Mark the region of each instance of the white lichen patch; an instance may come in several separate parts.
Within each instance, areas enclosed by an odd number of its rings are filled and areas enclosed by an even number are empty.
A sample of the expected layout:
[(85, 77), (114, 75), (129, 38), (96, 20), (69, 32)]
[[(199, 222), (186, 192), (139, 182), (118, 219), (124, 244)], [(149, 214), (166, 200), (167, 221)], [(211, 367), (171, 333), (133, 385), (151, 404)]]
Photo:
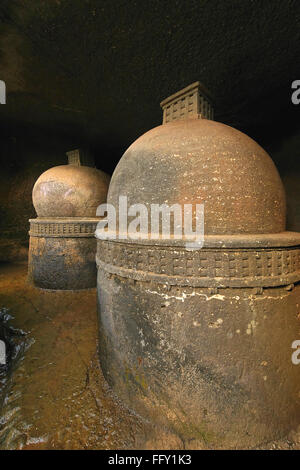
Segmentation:
[(201, 293), (194, 291), (191, 293), (187, 293), (183, 292), (180, 296), (171, 295), (148, 289), (145, 291), (148, 293), (155, 294), (165, 299), (165, 300), (174, 299), (183, 302), (189, 297), (200, 296), (198, 297), (203, 297), (208, 301), (215, 299), (219, 300), (224, 301), (225, 297), (225, 295), (217, 294), (209, 295)]
[(251, 335), (257, 326), (258, 324), (259, 323), (254, 320), (253, 320), (247, 325), (246, 334)]
[(218, 318), (215, 322), (211, 322), (208, 326), (210, 327), (208, 328), (218, 328), (223, 324), (223, 320), (222, 318)]

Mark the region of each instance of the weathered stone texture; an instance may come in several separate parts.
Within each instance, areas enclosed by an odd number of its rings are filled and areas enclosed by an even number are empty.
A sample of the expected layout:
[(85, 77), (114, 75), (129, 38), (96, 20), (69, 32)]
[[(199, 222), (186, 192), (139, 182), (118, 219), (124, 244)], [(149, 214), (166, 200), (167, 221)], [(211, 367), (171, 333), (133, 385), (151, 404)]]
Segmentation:
[(64, 219), (60, 221), (49, 219), (44, 220), (38, 218), (30, 221), (31, 225), (28, 270), (30, 281), (38, 287), (48, 289), (55, 289), (74, 290), (95, 287), (96, 277), (96, 266), (95, 262), (96, 242), (94, 235), (98, 219), (86, 220), (78, 220), (74, 219), (71, 221)]
[(193, 440), (197, 447), (241, 448), (257, 446), (281, 437), (297, 427), (300, 421), (299, 368), (292, 363), (292, 343), (300, 334), (299, 308), (300, 302), (300, 233), (285, 232), (286, 222), (285, 194), (277, 169), (268, 154), (254, 141), (237, 130), (210, 120), (189, 117), (187, 113), (179, 116), (179, 94), (174, 95), (171, 121), (146, 133), (130, 146), (121, 159), (112, 177), (108, 193), (108, 202), (119, 208), (119, 195), (127, 195), (129, 205), (142, 202), (151, 212), (151, 204), (204, 204), (204, 247), (193, 251), (171, 233), (169, 239), (153, 239), (150, 233), (142, 233), (139, 240), (120, 240), (112, 238), (97, 241), (100, 360), (105, 377), (116, 392), (130, 408), (153, 422), (169, 428), (184, 440)]

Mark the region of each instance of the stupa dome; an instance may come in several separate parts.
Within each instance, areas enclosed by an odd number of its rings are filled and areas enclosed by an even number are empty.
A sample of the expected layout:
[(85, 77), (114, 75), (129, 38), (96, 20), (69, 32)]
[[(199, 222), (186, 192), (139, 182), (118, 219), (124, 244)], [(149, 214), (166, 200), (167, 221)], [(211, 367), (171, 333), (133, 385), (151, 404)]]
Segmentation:
[(106, 200), (107, 191), (109, 183), (109, 176), (101, 170), (85, 166), (78, 166), (70, 164), (53, 167), (43, 173), (37, 180), (33, 189), (33, 203), (38, 217), (95, 217), (97, 207)]
[(149, 207), (152, 204), (189, 204), (204, 203), (204, 231), (205, 235), (216, 234), (260, 234), (277, 233), (285, 230), (285, 194), (279, 174), (271, 158), (256, 142), (241, 132), (224, 124), (206, 119), (190, 118), (166, 123), (147, 132), (135, 141), (124, 154), (113, 174), (108, 194), (108, 202), (118, 206), (119, 195), (128, 196), (128, 205), (142, 203)]

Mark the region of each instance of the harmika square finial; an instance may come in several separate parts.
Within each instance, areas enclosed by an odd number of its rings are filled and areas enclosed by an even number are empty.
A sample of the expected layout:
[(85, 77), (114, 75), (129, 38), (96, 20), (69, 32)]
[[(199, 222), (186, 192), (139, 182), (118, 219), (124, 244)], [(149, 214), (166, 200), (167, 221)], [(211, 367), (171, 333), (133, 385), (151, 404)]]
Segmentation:
[(68, 163), (69, 165), (82, 166), (86, 166), (95, 167), (95, 163), (94, 159), (90, 153), (82, 151), (81, 149), (77, 149), (70, 151), (66, 152), (66, 154), (68, 158)]
[(160, 104), (163, 110), (163, 124), (173, 121), (194, 118), (213, 119), (213, 109), (211, 97), (209, 93), (201, 83), (197, 81), (174, 94), (162, 101)]

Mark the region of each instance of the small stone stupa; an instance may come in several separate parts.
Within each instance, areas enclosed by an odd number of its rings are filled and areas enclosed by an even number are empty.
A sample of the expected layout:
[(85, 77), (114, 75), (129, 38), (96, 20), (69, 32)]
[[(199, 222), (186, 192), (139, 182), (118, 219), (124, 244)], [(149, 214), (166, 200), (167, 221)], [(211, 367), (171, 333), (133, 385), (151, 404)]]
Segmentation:
[(43, 173), (36, 182), (33, 189), (33, 203), (38, 217), (30, 220), (29, 271), (29, 279), (35, 286), (46, 289), (73, 290), (96, 287), (96, 267), (95, 263), (96, 241), (94, 234), (99, 219), (96, 215), (97, 206), (106, 201), (107, 192), (110, 179), (108, 175), (92, 166), (93, 162), (89, 156), (78, 150), (67, 152), (69, 164), (51, 168)]
[(146, 206), (149, 215), (152, 205), (204, 205), (204, 245), (198, 249), (187, 249), (186, 239), (177, 239), (172, 232), (167, 238), (147, 230), (135, 239), (107, 231), (107, 239), (98, 239), (97, 265), (98, 269), (100, 360), (105, 378), (122, 400), (138, 414), (177, 433), (184, 441), (193, 442), (196, 448), (236, 448), (253, 447), (283, 436), (300, 424), (300, 367), (292, 363), (292, 343), (299, 338), (300, 272), (300, 233), (286, 232), (286, 213), (284, 188), (274, 163), (266, 152), (248, 136), (224, 124), (213, 121), (212, 99), (198, 82), (162, 101), (163, 124), (145, 133), (131, 145), (120, 160), (111, 179), (107, 201), (115, 207), (118, 215), (120, 196), (126, 196), (128, 207)]

